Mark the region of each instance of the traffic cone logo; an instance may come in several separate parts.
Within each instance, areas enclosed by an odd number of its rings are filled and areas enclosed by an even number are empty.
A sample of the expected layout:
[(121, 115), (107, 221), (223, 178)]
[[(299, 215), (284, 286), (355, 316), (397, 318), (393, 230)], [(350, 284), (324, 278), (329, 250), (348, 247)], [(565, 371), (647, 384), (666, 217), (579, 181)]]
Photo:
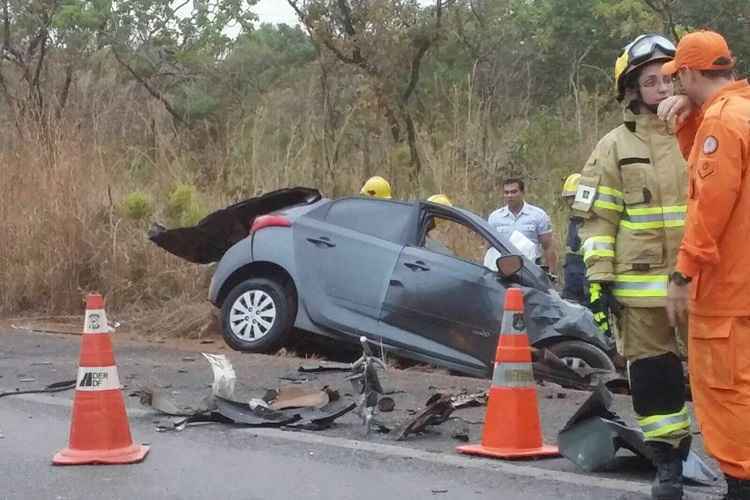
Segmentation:
[(460, 446), (456, 450), (462, 453), (501, 458), (525, 458), (555, 456), (560, 456), (558, 447), (545, 445), (542, 440), (535, 381), (533, 375), (531, 353), (525, 326), (523, 296), (520, 288), (509, 288), (506, 293), (501, 332), (499, 336), (492, 382), (481, 444)]
[(60, 465), (87, 464), (124, 464), (142, 461), (149, 450), (148, 446), (133, 444), (116, 365), (102, 296), (98, 294), (88, 294), (87, 299), (79, 365), (70, 431), (69, 447), (58, 452), (53, 458), (53, 463)]

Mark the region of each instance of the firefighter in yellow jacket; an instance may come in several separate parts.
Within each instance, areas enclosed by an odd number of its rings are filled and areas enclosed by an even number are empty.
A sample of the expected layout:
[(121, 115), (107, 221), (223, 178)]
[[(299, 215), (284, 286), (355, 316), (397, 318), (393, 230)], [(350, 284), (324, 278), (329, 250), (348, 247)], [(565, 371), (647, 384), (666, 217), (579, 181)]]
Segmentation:
[(661, 74), (661, 65), (674, 58), (675, 46), (659, 34), (646, 34), (637, 38), (624, 48), (615, 65), (615, 76), (619, 101), (625, 101), (624, 122), (601, 139), (583, 169), (573, 206), (584, 219), (580, 234), (592, 301), (600, 300), (618, 305), (618, 348), (628, 361), (630, 383), (634, 409), (658, 470), (652, 488), (652, 499), (682, 499), (682, 460), (687, 454), (690, 444), (690, 418), (685, 404), (681, 346), (664, 310), (669, 276), (674, 269), (685, 221), (687, 175), (685, 163), (675, 137), (655, 114), (659, 103), (674, 94), (672, 80)]

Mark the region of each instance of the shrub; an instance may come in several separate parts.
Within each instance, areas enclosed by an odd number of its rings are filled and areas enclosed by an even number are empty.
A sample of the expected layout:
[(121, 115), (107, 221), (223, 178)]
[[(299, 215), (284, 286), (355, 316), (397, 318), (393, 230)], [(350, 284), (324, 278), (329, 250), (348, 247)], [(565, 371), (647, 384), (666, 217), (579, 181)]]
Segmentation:
[(153, 213), (153, 203), (150, 197), (145, 193), (140, 191), (136, 191), (130, 193), (125, 197), (122, 208), (125, 217), (132, 220), (142, 220), (150, 217)]

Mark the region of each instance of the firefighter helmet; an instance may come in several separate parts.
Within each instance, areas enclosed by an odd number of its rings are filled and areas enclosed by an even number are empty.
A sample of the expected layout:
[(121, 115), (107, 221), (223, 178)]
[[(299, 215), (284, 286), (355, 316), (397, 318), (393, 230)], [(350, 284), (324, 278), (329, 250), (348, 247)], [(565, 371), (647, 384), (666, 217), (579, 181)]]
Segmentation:
[(655, 61), (668, 61), (673, 59), (675, 55), (676, 49), (673, 43), (662, 35), (654, 33), (650, 33), (641, 35), (624, 47), (620, 55), (616, 60), (614, 73), (617, 97), (621, 102), (625, 95), (626, 84), (628, 76), (634, 71), (648, 63)]
[(391, 187), (388, 181), (382, 177), (378, 176), (374, 176), (367, 180), (361, 189), (360, 194), (367, 196), (369, 196), (386, 199), (391, 199)]

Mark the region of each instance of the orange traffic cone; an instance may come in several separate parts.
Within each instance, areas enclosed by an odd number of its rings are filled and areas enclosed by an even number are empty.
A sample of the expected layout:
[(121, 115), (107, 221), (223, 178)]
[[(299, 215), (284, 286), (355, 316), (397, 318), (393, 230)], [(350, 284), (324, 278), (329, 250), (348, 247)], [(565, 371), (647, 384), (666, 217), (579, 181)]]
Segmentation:
[(506, 293), (502, 326), (498, 342), (495, 365), (481, 444), (460, 446), (456, 450), (462, 453), (502, 458), (513, 458), (559, 456), (558, 447), (543, 444), (542, 440), (536, 388), (532, 368), (531, 353), (525, 327), (522, 291), (518, 288), (509, 288)]
[(69, 439), (69, 447), (58, 452), (53, 459), (53, 463), (61, 465), (84, 464), (124, 464), (142, 461), (150, 447), (133, 444), (117, 370), (115, 363), (104, 306), (104, 301), (100, 294), (88, 294), (86, 304), (86, 310), (79, 365)]

